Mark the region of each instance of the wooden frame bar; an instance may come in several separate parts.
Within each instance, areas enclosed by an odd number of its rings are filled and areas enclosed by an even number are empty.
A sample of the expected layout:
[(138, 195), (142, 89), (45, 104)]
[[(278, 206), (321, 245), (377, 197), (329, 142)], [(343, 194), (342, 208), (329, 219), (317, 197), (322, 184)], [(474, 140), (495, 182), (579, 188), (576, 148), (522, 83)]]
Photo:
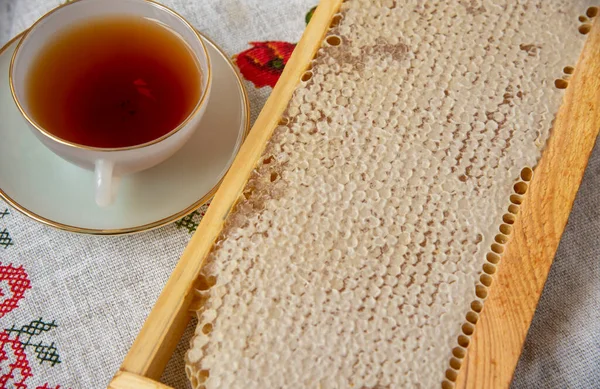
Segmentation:
[[(458, 376), (456, 388), (508, 388), (539, 298), (600, 127), (600, 24), (596, 21), (590, 33), (561, 107), (548, 145), (538, 166), (514, 227), (512, 238), (503, 257)], [(322, 0), (295, 51), (222, 184), (206, 214), (172, 274), (147, 320), (110, 385), (110, 389), (169, 389), (157, 382), (190, 320), (189, 310), (194, 298), (197, 279), (205, 258), (222, 229), (224, 221), (234, 206), (286, 107), (303, 73), (321, 45), (332, 18), (340, 7), (342, 0)]]
[[(506, 248), (480, 317), (457, 379), (456, 388), (509, 388), (528, 331), (581, 181), (600, 128), (600, 21), (595, 20), (568, 86), (550, 138), (526, 195), (513, 229), (511, 241)], [(577, 28), (575, 20), (573, 30)]]
[(154, 380), (138, 375), (131, 373), (122, 371), (117, 373), (109, 385), (108, 389), (171, 389), (170, 387), (162, 384)]

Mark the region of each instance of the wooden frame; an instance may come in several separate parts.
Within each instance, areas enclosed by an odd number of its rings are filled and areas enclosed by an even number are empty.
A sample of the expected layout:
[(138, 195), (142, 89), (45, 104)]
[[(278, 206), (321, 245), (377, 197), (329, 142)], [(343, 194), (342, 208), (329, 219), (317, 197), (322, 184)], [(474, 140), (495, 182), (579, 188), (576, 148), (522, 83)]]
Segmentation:
[[(513, 231), (512, 239), (505, 252), (470, 344), (456, 383), (458, 388), (508, 388), (539, 298), (600, 126), (600, 24), (595, 21), (559, 112), (550, 141), (538, 166)], [(303, 73), (319, 48), (333, 18), (343, 0), (322, 0), (309, 25), (286, 67), (281, 79), (270, 96), (196, 232), (177, 265), (153, 309), (116, 375), (108, 387), (114, 389), (169, 389), (158, 381), (189, 321), (197, 279), (205, 258), (222, 229), (225, 220), (240, 196), (254, 166), (261, 156)]]
[[(513, 228), (511, 242), (507, 245), (479, 319), (456, 383), (456, 388), (508, 388), (518, 361), (530, 325), (579, 187), (600, 127), (600, 20), (595, 20), (585, 44), (559, 110), (551, 136), (535, 172)], [(575, 32), (577, 26), (573, 20)]]

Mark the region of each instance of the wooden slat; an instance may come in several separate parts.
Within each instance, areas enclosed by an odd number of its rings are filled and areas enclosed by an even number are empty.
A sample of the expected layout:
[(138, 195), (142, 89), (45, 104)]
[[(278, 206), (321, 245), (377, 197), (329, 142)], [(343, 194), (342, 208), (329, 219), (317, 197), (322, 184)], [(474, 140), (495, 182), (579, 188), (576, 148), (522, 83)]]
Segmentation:
[(508, 388), (522, 349), (523, 344), (562, 234), (566, 224), (589, 157), (592, 151), (600, 126), (600, 23), (596, 20), (590, 32), (561, 106), (548, 145), (538, 166), (514, 227), (512, 239), (503, 256), (479, 320), (456, 384), (456, 388)]
[(341, 5), (342, 0), (322, 0), (303, 36), (286, 66), (280, 81), (273, 90), (234, 162), (197, 230), (173, 272), (142, 329), (128, 353), (120, 370), (143, 376), (158, 379), (189, 322), (188, 308), (194, 296), (194, 285), (197, 279), (205, 257), (221, 231), (224, 221), (238, 199), (256, 162), (260, 157), (272, 133), (289, 102), (302, 74), (320, 47), (331, 20)]
[(162, 384), (156, 381), (134, 374), (126, 372), (118, 372), (115, 376), (109, 385), (108, 389), (173, 389), (170, 387)]

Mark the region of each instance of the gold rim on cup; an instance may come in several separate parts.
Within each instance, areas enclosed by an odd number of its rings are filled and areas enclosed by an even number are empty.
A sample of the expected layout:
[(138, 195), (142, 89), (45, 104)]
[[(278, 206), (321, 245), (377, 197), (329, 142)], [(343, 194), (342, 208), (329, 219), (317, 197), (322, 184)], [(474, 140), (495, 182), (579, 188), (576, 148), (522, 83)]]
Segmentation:
[[(192, 112), (188, 115), (184, 121), (168, 133), (156, 139), (142, 144), (124, 147), (110, 148), (105, 148), (88, 146), (65, 140), (49, 132), (35, 122), (25, 111), (20, 103), (15, 91), (13, 76), (14, 63), (18, 52), (22, 44), (34, 27), (53, 13), (63, 8), (85, 0), (73, 0), (57, 7), (51, 10), (38, 19), (29, 29), (20, 34), (22, 37), (15, 50), (11, 58), (9, 69), (9, 84), (12, 97), (21, 113), (30, 124), (44, 135), (62, 144), (81, 149), (105, 152), (132, 150), (150, 146), (165, 140), (179, 131), (197, 114), (205, 102), (208, 92), (209, 87), (203, 91), (199, 101)], [(173, 15), (181, 21), (194, 32), (199, 41), (207, 59), (207, 86), (211, 86), (212, 74), (211, 61), (201, 35), (185, 18), (175, 11), (153, 0), (142, 0)]]
[[(138, 233), (148, 231), (162, 227), (182, 218), (196, 210), (207, 203), (209, 199), (213, 197), (227, 173), (226, 172), (216, 185), (200, 199), (185, 209), (177, 213), (157, 221), (139, 226), (119, 229), (96, 229), (76, 227), (68, 225), (48, 219), (33, 212), (22, 206), (0, 188), (0, 197), (15, 209), (27, 216), (41, 223), (63, 230), (71, 232), (94, 235), (124, 235)], [(246, 88), (239, 74), (234, 65), (229, 58), (217, 44), (211, 39), (194, 30), (201, 39), (205, 39), (210, 42), (213, 46), (228, 62), (234, 71), (237, 80), (241, 90), (246, 116), (246, 121), (244, 131), (242, 135), (242, 143), (246, 138), (250, 130), (250, 106)], [(0, 56), (17, 40), (24, 37), (28, 30), (26, 30), (16, 36), (4, 45), (0, 50)], [(204, 42), (202, 42), (204, 48)]]

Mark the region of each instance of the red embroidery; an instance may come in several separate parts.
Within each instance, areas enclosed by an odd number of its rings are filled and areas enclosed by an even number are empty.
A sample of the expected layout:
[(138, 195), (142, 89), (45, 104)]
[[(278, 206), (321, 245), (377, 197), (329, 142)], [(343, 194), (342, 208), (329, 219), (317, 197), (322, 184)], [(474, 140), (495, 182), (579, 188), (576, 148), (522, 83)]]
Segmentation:
[(54, 387), (50, 387), (48, 383), (46, 383), (42, 386), (39, 386), (35, 389), (59, 389), (61, 388), (60, 385), (58, 385)]
[(0, 318), (10, 312), (18, 306), (18, 302), (22, 299), (26, 290), (31, 288), (31, 283), (27, 274), (22, 266), (15, 267), (11, 264), (4, 266), (0, 266), (0, 282), (7, 282), (10, 292), (8, 296), (4, 290), (0, 289), (0, 297), (8, 297), (0, 302)]
[[(25, 353), (22, 346), (17, 337), (11, 340), (8, 333), (4, 331), (0, 333), (0, 375), (0, 389), (14, 388), (15, 389), (26, 389), (27, 387), (25, 383), (26, 379), (32, 376), (31, 369)], [(12, 385), (7, 386), (8, 382)]]
[(257, 88), (268, 86), (274, 87), (278, 80), (296, 45), (292, 43), (277, 41), (268, 41), (264, 42), (250, 42), (251, 48), (238, 54), (234, 59), (244, 78), (254, 83)]

